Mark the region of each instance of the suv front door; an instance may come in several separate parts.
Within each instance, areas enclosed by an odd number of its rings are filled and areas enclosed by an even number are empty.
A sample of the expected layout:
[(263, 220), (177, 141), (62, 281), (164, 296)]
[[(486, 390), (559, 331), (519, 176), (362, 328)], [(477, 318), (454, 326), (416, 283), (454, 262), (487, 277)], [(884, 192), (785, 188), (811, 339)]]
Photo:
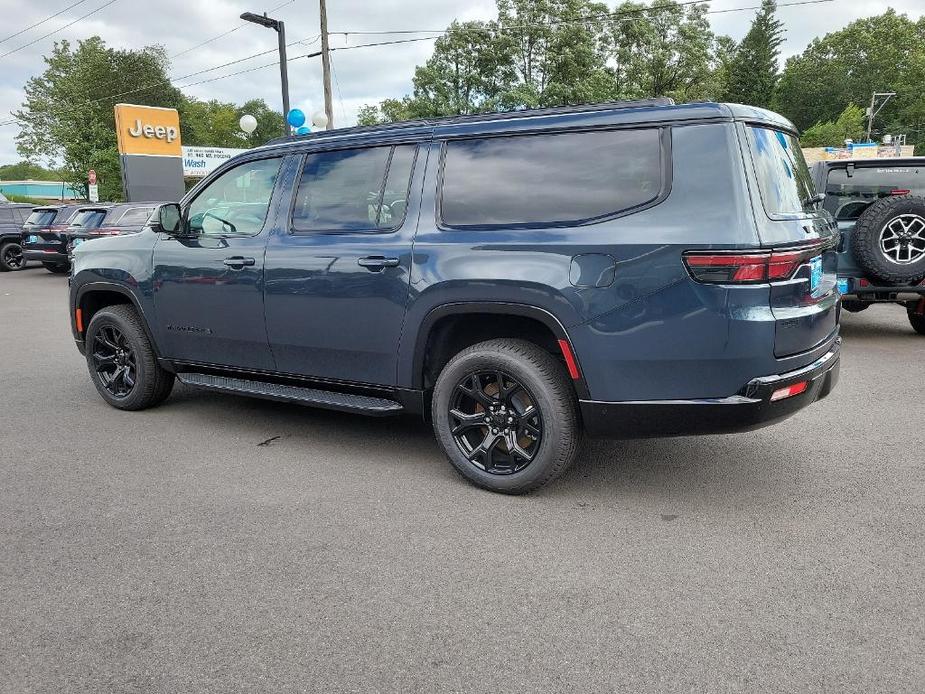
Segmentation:
[(277, 157), (249, 161), (229, 169), (205, 186), (183, 209), (180, 233), (161, 235), (154, 248), (153, 289), (160, 345), (165, 357), (177, 361), (220, 365), (271, 371), (274, 365), (267, 339), (263, 300), (263, 282), (265, 249), (279, 195), (276, 184), (283, 158)]
[(266, 314), (269, 339), (279, 371), (323, 379), (390, 385), (396, 383), (397, 350), (408, 298), (412, 243), (416, 227), (426, 148), (413, 143), (306, 153), (287, 226), (272, 235), (266, 252)]

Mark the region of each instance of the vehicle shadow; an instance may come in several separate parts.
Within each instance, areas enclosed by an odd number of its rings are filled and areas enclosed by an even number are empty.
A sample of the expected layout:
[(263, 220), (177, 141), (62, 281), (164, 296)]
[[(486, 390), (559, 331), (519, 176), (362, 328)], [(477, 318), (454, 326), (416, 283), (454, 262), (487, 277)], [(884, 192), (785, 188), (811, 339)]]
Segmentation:
[[(773, 496), (778, 483), (793, 484), (794, 472), (786, 470), (787, 456), (781, 457), (772, 440), (762, 440), (762, 431), (738, 435), (634, 440), (584, 439), (577, 462), (561, 479), (526, 498), (550, 497), (594, 504), (645, 498), (657, 502), (653, 510), (677, 506), (676, 502), (733, 505), (758, 493)], [(400, 474), (430, 480), (469, 486), (448, 464), (428, 425), (416, 416), (377, 418), (202, 391), (179, 385), (165, 406), (185, 418), (193, 417), (204, 427), (226, 428), (233, 417), (236, 431), (257, 447), (282, 445), (323, 449), (331, 447), (369, 465), (388, 464), (400, 468)]]

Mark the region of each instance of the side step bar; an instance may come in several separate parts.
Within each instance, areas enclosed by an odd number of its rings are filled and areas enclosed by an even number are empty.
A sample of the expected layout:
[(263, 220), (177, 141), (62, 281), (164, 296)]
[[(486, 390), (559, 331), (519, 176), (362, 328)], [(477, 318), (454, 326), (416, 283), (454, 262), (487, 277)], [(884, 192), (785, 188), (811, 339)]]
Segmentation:
[(403, 409), (402, 405), (395, 401), (379, 397), (338, 392), (216, 375), (197, 373), (180, 373), (176, 375), (180, 382), (195, 387), (228, 393), (294, 403), (310, 406), (376, 416), (399, 414)]

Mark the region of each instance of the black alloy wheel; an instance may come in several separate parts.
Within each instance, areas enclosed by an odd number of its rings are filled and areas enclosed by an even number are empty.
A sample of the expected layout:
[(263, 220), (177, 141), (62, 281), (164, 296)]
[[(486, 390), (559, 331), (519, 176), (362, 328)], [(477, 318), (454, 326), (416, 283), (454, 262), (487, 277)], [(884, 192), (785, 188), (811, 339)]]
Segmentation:
[(511, 375), (500, 370), (478, 372), (467, 375), (456, 385), (448, 413), (452, 428), (451, 433), (456, 444), (468, 460), (479, 469), (494, 475), (508, 475), (522, 471), (532, 463), (540, 447), (543, 434), (543, 418), (534, 398), (526, 387)]
[(129, 396), (136, 385), (137, 377), (137, 365), (135, 353), (125, 335), (113, 325), (105, 325), (95, 334), (91, 348), (91, 361), (103, 387), (116, 399), (123, 399)]
[(25, 264), (21, 245), (15, 242), (9, 242), (4, 244), (0, 248), (0, 269), (7, 271), (16, 271), (22, 269)]

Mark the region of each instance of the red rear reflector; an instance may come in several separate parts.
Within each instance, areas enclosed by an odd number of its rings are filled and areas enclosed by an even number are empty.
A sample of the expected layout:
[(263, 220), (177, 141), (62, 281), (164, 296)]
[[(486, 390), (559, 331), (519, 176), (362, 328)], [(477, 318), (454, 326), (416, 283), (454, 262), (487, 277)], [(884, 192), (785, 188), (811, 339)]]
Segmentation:
[(809, 383), (808, 381), (802, 381), (774, 391), (769, 400), (772, 402), (788, 398), (800, 394), (807, 390)]
[(75, 311), (75, 321), (77, 332), (80, 334), (83, 334), (82, 311), (79, 307)]
[(577, 380), (581, 378), (580, 372), (568, 341), (564, 339), (559, 339), (558, 342), (559, 346), (565, 360), (568, 371), (570, 376), (573, 380)]
[(907, 195), (912, 191), (909, 189), (895, 189), (890, 192), (890, 195), (897, 196)]

